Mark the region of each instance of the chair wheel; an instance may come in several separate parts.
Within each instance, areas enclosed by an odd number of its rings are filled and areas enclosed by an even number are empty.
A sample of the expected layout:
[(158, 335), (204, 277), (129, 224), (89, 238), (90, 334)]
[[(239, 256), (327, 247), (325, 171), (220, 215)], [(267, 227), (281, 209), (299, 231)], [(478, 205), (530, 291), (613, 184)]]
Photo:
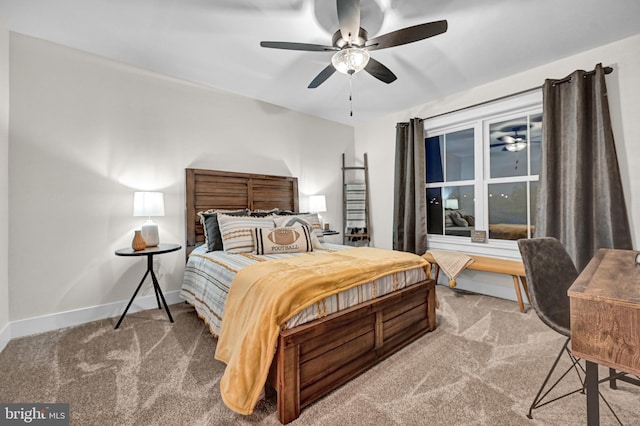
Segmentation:
[(526, 417), (530, 419), (534, 419), (533, 418), (531, 414), (527, 414)]

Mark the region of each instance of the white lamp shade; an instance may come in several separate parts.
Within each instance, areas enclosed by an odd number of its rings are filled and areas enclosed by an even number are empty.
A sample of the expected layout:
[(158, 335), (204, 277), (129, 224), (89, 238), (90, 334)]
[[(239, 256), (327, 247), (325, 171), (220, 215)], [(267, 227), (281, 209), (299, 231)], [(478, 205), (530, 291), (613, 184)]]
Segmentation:
[(445, 208), (450, 209), (457, 210), (459, 207), (458, 199), (454, 199), (456, 198), (452, 199), (446, 199), (445, 202)]
[(324, 195), (313, 195), (309, 197), (309, 211), (317, 213), (326, 212), (326, 199)]
[(145, 216), (149, 217), (154, 216), (165, 216), (164, 203), (164, 197), (162, 192), (134, 192), (133, 215), (136, 216)]

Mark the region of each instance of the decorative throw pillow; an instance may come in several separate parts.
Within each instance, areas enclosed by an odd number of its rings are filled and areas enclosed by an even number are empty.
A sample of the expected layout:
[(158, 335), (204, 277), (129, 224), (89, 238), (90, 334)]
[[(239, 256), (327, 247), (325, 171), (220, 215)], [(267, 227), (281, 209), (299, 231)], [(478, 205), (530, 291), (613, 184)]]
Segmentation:
[(322, 248), (321, 244), (324, 240), (320, 223), (316, 214), (300, 214), (302, 215), (275, 216), (274, 220), (276, 227), (286, 227), (300, 225), (308, 226), (311, 231), (313, 247), (320, 250)]
[(448, 211), (445, 215), (445, 227), (450, 227), (454, 226), (453, 220), (452, 220), (449, 212)]
[(303, 215), (310, 214), (307, 212), (296, 212), (289, 210), (279, 210), (277, 213), (277, 215), (285, 216), (286, 215)]
[(313, 248), (311, 240), (311, 232), (308, 226), (298, 225), (297, 226), (274, 228), (256, 228), (254, 237), (255, 247), (255, 253), (259, 255), (264, 254), (291, 253), (312, 252)]
[(469, 226), (475, 226), (475, 220), (474, 216), (470, 215), (463, 215), (464, 219), (467, 221)]
[(259, 209), (250, 211), (250, 216), (255, 217), (265, 217), (280, 213), (278, 208), (273, 208), (275, 209), (267, 210), (263, 210)]
[(223, 244), (218, 222), (217, 215), (218, 213), (222, 213), (233, 216), (244, 216), (248, 214), (248, 210), (246, 209), (232, 210), (212, 209), (198, 213), (203, 228), (208, 252), (214, 251), (223, 250)]
[(218, 221), (223, 243), (224, 251), (231, 253), (250, 253), (254, 252), (254, 228), (274, 228), (274, 222), (272, 217), (258, 218), (260, 217), (246, 217), (248, 216), (236, 217), (218, 213)]
[(458, 211), (452, 211), (450, 215), (451, 218), (456, 226), (464, 227), (468, 227), (469, 226), (468, 222), (464, 219)]

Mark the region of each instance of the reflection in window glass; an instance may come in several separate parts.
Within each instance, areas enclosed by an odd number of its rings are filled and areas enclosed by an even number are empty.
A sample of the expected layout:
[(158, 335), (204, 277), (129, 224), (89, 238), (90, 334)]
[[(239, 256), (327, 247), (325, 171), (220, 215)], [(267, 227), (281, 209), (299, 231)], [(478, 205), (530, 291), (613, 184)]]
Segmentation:
[(471, 234), (471, 230), (475, 229), (475, 220), (474, 189), (472, 184), (467, 186), (463, 186), (449, 187), (444, 189), (444, 207), (445, 233), (446, 235), (465, 236), (469, 237)]
[(528, 237), (527, 214), (527, 182), (517, 182), (513, 183), (489, 184), (488, 189), (489, 238), (515, 240)]
[[(428, 234), (439, 236), (431, 241), (438, 244), (467, 244), (463, 237), (469, 238), (473, 230), (487, 230), (491, 246), (499, 240), (514, 240), (531, 237), (535, 227), (538, 185), (541, 165), (542, 123), (542, 93), (537, 92), (512, 98), (507, 102), (479, 107), (473, 113), (458, 111), (424, 122), (428, 137), (425, 137), (426, 159), (426, 189), (429, 201)], [(506, 243), (503, 247), (516, 247)]]
[(444, 178), (443, 169), (443, 159), (444, 139), (444, 135), (431, 137), (426, 139), (425, 150), (427, 183), (443, 182)]
[(528, 139), (527, 124), (527, 117), (522, 117), (516, 119), (490, 124), (490, 177), (494, 178), (518, 176), (524, 176), (528, 174), (527, 161), (528, 150), (527, 137)]
[(542, 114), (538, 114), (530, 116), (530, 143), (531, 171), (530, 175), (539, 175), (540, 173), (541, 150), (542, 134)]
[(446, 135), (446, 182), (465, 180), (474, 180), (474, 129), (467, 129), (461, 131), (450, 133)]
[(443, 234), (443, 212), (442, 203), (441, 188), (426, 188), (427, 210), (427, 232), (430, 234)]

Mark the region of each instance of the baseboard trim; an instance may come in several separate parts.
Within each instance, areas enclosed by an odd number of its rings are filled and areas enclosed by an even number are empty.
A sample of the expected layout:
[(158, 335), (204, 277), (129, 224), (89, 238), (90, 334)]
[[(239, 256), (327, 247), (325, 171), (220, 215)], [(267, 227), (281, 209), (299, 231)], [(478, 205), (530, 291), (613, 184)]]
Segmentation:
[(4, 327), (0, 332), (0, 352), (3, 350), (11, 339), (11, 323), (7, 323)]
[[(128, 300), (106, 304), (94, 306), (37, 317), (14, 321), (10, 322), (5, 329), (9, 328), (8, 335), (10, 339), (32, 335), (82, 324), (98, 320), (120, 316), (126, 307)], [(157, 302), (154, 294), (136, 298), (129, 309), (127, 314), (150, 309), (157, 309)], [(184, 302), (179, 296), (180, 291), (163, 292), (166, 301), (168, 305)], [(0, 336), (0, 349), (3, 341), (5, 332), (4, 330)]]

